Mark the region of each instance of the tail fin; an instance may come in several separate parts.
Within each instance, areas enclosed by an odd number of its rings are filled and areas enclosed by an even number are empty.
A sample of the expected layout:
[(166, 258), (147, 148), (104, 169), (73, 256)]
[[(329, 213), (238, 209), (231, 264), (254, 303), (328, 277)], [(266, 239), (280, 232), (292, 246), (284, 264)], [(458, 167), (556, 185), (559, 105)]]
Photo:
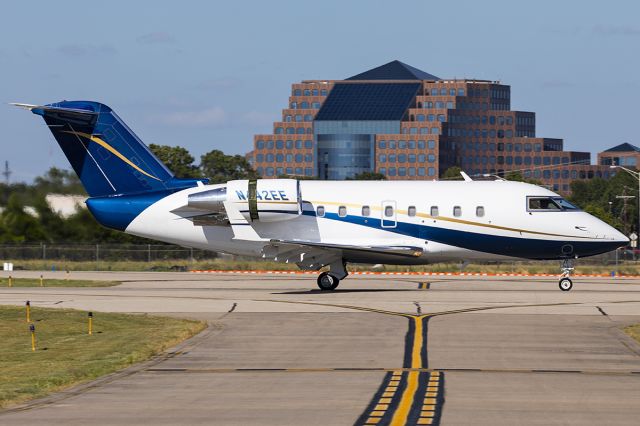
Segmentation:
[(16, 104), (42, 116), (59, 144), (88, 193), (92, 197), (120, 194), (129, 194), (169, 189), (175, 186), (175, 179), (172, 172), (159, 160), (108, 106), (96, 102), (86, 101), (65, 101), (43, 106)]

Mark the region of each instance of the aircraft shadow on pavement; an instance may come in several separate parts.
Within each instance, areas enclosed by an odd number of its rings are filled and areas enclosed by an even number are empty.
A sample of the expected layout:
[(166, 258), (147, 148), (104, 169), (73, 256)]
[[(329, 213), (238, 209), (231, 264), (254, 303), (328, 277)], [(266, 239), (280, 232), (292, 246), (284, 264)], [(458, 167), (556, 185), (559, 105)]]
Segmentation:
[(317, 295), (323, 294), (328, 295), (340, 293), (367, 293), (390, 292), (405, 292), (416, 291), (419, 289), (342, 289), (338, 289), (331, 291), (324, 291), (317, 289), (313, 289), (311, 290), (299, 290), (278, 292), (270, 293), (275, 295), (278, 294), (319, 294)]

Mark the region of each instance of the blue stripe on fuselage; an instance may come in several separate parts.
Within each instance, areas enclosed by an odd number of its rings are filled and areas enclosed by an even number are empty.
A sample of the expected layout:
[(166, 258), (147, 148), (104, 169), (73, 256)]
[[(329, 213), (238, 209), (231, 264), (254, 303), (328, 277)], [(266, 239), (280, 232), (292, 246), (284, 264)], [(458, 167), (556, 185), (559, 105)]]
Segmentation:
[[(335, 213), (326, 212), (323, 218), (344, 222), (417, 238), (470, 250), (507, 256), (541, 260), (550, 259), (557, 259), (577, 256), (582, 257), (604, 253), (616, 249), (621, 243), (612, 241), (586, 241), (548, 240), (528, 238), (520, 238), (494, 235), (465, 231), (455, 230), (433, 226), (397, 221), (397, 227), (382, 227), (380, 219), (350, 215), (342, 217)], [(311, 216), (316, 216), (316, 211), (305, 210), (302, 215)], [(568, 250), (570, 245), (573, 250)]]

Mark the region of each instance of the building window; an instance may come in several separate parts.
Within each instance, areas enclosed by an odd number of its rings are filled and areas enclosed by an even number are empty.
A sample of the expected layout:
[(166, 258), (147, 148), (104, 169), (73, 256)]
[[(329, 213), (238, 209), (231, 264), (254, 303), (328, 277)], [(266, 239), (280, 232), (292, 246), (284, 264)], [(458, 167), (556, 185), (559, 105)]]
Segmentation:
[(321, 96), (327, 96), (327, 92), (328, 93), (326, 89), (322, 89), (320, 92)]
[(438, 206), (431, 206), (430, 211), (430, 216), (434, 217), (438, 217), (439, 215), (439, 211)]
[(379, 162), (382, 163), (386, 162), (386, 155), (384, 154), (380, 154), (379, 157)]
[(305, 168), (305, 176), (312, 176), (313, 174), (313, 169), (311, 168)]
[(276, 157), (276, 162), (280, 163), (283, 162), (284, 158), (283, 154), (277, 154)]
[(479, 217), (484, 217), (485, 215), (485, 210), (483, 206), (477, 206), (476, 209), (476, 216)]
[(396, 168), (394, 167), (389, 167), (388, 171), (388, 175), (391, 176), (396, 176)]
[(431, 130), (431, 134), (439, 134), (439, 128), (437, 127), (432, 127)]
[(309, 140), (305, 141), (305, 147), (306, 149), (310, 149), (313, 148), (313, 141)]
[(416, 121), (421, 121), (419, 122), (425, 121), (425, 115), (423, 114), (417, 114), (416, 117)]
[(305, 89), (303, 93), (304, 93), (304, 96), (309, 96), (311, 95), (311, 91), (309, 89)]
[(411, 217), (415, 217), (416, 215), (416, 207), (414, 206), (409, 206), (408, 209), (408, 216)]
[(362, 207), (362, 216), (367, 217), (371, 216), (370, 215), (370, 207), (367, 205), (363, 206)]
[(302, 94), (301, 90), (299, 89), (295, 89), (294, 92), (294, 96), (301, 96)]
[(385, 149), (386, 147), (386, 141), (384, 140), (380, 140), (378, 143), (378, 147), (381, 149)]
[(346, 206), (339, 206), (338, 213), (340, 217), (346, 217), (347, 213), (347, 211)]
[(309, 162), (313, 161), (313, 155), (311, 154), (306, 154), (305, 157), (305, 162)]
[(277, 134), (283, 134), (284, 132), (284, 128), (280, 127), (277, 127), (275, 132)]
[(396, 159), (396, 155), (394, 154), (389, 154), (388, 159), (389, 162), (394, 163), (395, 163)]
[(293, 155), (291, 154), (286, 154), (286, 161), (287, 163), (291, 163), (293, 160)]
[(283, 149), (284, 145), (284, 144), (283, 140), (277, 140), (276, 143), (276, 149)]
[(263, 162), (264, 158), (264, 155), (262, 154), (257, 154), (256, 157), (256, 162)]
[(406, 168), (404, 167), (399, 167), (398, 170), (398, 175), (401, 176), (406, 176)]
[(405, 163), (406, 161), (406, 154), (398, 154), (397, 161), (400, 163)]
[(414, 154), (409, 154), (408, 157), (408, 162), (411, 163), (415, 163), (416, 161), (416, 155)]
[(296, 169), (295, 167), (295, 174), (298, 175), (302, 175), (303, 173), (303, 169), (301, 167), (297, 167)]
[(263, 149), (265, 145), (263, 140), (258, 140), (256, 144), (256, 148), (259, 149)]
[(266, 170), (266, 175), (269, 176), (273, 176), (274, 174), (274, 168), (272, 167), (267, 167)]
[(400, 141), (398, 141), (398, 149), (406, 149), (406, 141), (402, 140)]
[(456, 217), (460, 217), (462, 213), (461, 207), (459, 206), (454, 206), (453, 211), (453, 216)]
[(274, 161), (274, 154), (268, 153), (266, 156), (266, 162), (270, 163)]
[(435, 173), (435, 168), (431, 167), (429, 167), (428, 170), (428, 176), (435, 176), (436, 172)]
[(465, 92), (463, 88), (459, 88), (457, 91), (457, 95), (460, 96), (465, 96)]
[(422, 141), (418, 141), (417, 147), (419, 148), (417, 149), (425, 149), (426, 147), (425, 141), (421, 140)]
[(428, 158), (427, 156), (428, 162), (432, 163), (435, 162), (435, 155), (433, 154), (428, 154)]
[(316, 210), (316, 213), (318, 217), (324, 217), (325, 215), (325, 207), (323, 206), (318, 206)]
[(313, 115), (308, 114), (304, 116), (304, 121), (307, 122), (313, 121)]

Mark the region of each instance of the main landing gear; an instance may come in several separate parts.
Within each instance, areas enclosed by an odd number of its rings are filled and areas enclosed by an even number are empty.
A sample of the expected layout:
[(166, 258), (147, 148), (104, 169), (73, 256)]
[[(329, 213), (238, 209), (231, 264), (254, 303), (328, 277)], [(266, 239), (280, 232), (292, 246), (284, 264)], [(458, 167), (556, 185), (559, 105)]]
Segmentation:
[(573, 285), (572, 281), (569, 277), (572, 272), (573, 272), (574, 268), (574, 264), (573, 259), (565, 259), (562, 263), (562, 268), (561, 266), (562, 273), (559, 280), (559, 288), (563, 291), (567, 291), (571, 290)]
[(330, 270), (323, 272), (318, 276), (317, 280), (317, 284), (321, 291), (333, 291), (338, 287), (340, 280), (345, 278), (349, 274), (346, 270), (346, 264), (342, 261), (329, 264)]

